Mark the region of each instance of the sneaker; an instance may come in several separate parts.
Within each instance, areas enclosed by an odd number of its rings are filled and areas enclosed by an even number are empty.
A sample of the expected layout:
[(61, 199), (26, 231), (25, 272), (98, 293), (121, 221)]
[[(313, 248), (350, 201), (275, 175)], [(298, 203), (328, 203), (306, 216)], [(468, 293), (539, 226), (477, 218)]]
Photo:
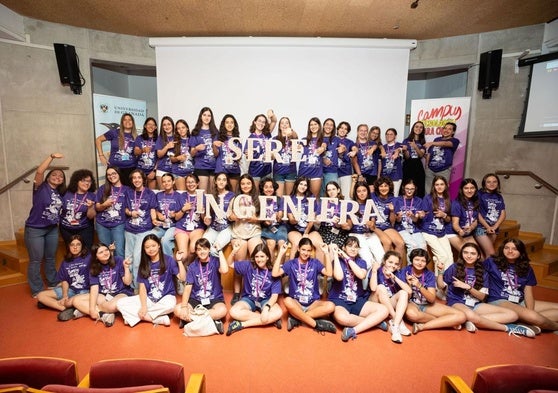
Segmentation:
[(282, 328), (282, 320), (280, 319), (276, 321), (272, 324), (278, 329), (281, 330)]
[(39, 301), (37, 301), (37, 308), (40, 309), (46, 309), (49, 307), (47, 306), (43, 303)]
[(229, 325), (228, 330), (227, 328), (226, 336), (230, 336), (231, 334), (239, 331), (243, 329), (244, 328), (241, 322), (237, 320), (233, 320)]
[(388, 331), (388, 324), (384, 321), (382, 321), (378, 326), (378, 328), (386, 332)]
[(333, 333), (335, 334), (337, 330), (334, 324), (330, 321), (322, 319), (317, 319), (316, 321), (316, 325), (314, 329), (319, 332), (328, 332)]
[(73, 311), (74, 319), (76, 319), (81, 318), (85, 316), (86, 315), (77, 309), (75, 309), (74, 313)]
[(520, 335), (532, 338), (534, 338), (536, 334), (534, 330), (531, 327), (523, 325), (517, 324), (506, 324), (506, 325), (508, 329), (507, 331), (509, 335), (520, 336)]
[(234, 293), (230, 303), (231, 305), (231, 306), (238, 302), (240, 299), (240, 293)]
[(182, 319), (180, 319), (179, 322), (179, 329), (183, 329), (184, 327), (188, 322)]
[(74, 319), (74, 312), (76, 309), (72, 307), (70, 307), (60, 312), (57, 317), (59, 321), (68, 321)]
[(289, 332), (296, 327), (300, 326), (301, 324), (301, 322), (297, 319), (293, 317), (289, 316), (288, 318), (287, 325), (287, 331), (289, 331)]
[(215, 325), (219, 334), (222, 335), (224, 332), (224, 327), (222, 321), (218, 320), (214, 320)]
[(345, 328), (344, 328), (342, 332), (341, 339), (344, 342), (346, 342), (351, 339), (353, 340), (357, 338), (357, 335), (354, 329), (355, 328), (347, 327)]
[(101, 315), (101, 320), (103, 323), (105, 327), (109, 327), (113, 326), (115, 319), (115, 314), (113, 313), (103, 313), (102, 317)]
[(471, 333), (475, 333), (477, 330), (477, 328), (474, 323), (470, 321), (466, 321), (465, 323), (465, 327), (466, 331), (470, 332)]
[(417, 334), (420, 330), (421, 332), (420, 325), (418, 323), (414, 323), (413, 325), (413, 329), (412, 333), (415, 334)]
[(542, 331), (541, 328), (535, 325), (530, 325), (522, 323), (518, 324), (525, 327), (526, 327), (532, 330), (537, 335), (541, 334)]
[(406, 336), (410, 336), (412, 333), (407, 327), (403, 321), (402, 320), (399, 326), (399, 331), (401, 335)]
[(170, 319), (168, 315), (163, 315), (156, 318), (152, 321), (154, 326), (163, 325), (168, 327), (169, 325), (170, 327)]
[(392, 325), (391, 328), (391, 340), (396, 343), (402, 343), (402, 337), (399, 331), (399, 327), (394, 325)]

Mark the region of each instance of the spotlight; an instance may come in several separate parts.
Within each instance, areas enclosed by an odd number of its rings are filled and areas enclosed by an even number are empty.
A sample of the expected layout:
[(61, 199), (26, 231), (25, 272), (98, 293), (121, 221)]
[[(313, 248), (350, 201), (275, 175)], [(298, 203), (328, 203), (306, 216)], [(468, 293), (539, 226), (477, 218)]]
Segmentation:
[(419, 0), (415, 0), (415, 1), (411, 3), (410, 7), (411, 9), (415, 9), (417, 8), (419, 4)]

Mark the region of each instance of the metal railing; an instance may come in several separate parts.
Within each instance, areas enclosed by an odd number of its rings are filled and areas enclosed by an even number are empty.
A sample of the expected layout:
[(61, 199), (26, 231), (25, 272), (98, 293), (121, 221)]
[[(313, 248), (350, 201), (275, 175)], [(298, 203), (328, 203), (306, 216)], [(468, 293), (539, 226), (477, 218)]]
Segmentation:
[[(38, 166), (34, 166), (12, 181), (0, 189), (0, 195), (7, 191), (13, 187), (20, 182), (23, 181), (27, 183), (31, 181), (30, 180), (26, 178), (37, 170)], [(70, 168), (66, 166), (51, 166), (46, 169), (51, 170), (67, 170)]]

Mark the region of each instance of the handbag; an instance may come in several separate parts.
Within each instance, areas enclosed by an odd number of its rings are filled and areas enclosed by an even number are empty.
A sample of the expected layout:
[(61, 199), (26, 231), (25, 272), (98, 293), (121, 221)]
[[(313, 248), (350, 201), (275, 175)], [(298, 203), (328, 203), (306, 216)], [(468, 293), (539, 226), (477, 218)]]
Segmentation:
[(191, 314), (192, 321), (184, 326), (184, 335), (190, 337), (197, 337), (208, 336), (213, 335), (218, 333), (217, 327), (214, 322), (209, 313), (209, 309), (208, 311), (202, 304), (196, 306)]

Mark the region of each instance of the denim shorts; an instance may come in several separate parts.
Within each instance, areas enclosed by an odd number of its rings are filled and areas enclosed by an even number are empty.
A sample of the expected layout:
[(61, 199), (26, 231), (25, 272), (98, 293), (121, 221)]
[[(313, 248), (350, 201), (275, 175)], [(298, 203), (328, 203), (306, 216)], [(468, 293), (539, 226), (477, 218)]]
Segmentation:
[(264, 239), (269, 239), (274, 240), (277, 242), (281, 240), (285, 241), (286, 242), (288, 238), (287, 235), (287, 230), (286, 225), (280, 225), (277, 227), (273, 227), (278, 229), (277, 230), (276, 232), (272, 232), (270, 228), (273, 228), (271, 227), (262, 227), (261, 233), (260, 237)]
[(273, 178), (277, 183), (290, 182), (295, 182), (296, 178), (296, 173), (294, 172), (290, 172), (287, 174), (275, 174), (274, 173)]
[(351, 314), (355, 315), (359, 315), (368, 299), (367, 297), (359, 297), (361, 298), (357, 298), (355, 302), (348, 302), (344, 300), (340, 299), (328, 299), (332, 302), (337, 306), (343, 307), (344, 308)]
[[(76, 295), (87, 293), (89, 293), (89, 289), (85, 289), (75, 292), (72, 288), (68, 288), (68, 298), (70, 298)], [(57, 300), (61, 300), (63, 295), (61, 286), (58, 286), (54, 288), (53, 289), (56, 294)]]
[(269, 301), (270, 299), (268, 298), (259, 300), (259, 307), (257, 306), (255, 301), (248, 297), (243, 297), (239, 300), (248, 304), (252, 312), (258, 311), (262, 312), (261, 311)]

